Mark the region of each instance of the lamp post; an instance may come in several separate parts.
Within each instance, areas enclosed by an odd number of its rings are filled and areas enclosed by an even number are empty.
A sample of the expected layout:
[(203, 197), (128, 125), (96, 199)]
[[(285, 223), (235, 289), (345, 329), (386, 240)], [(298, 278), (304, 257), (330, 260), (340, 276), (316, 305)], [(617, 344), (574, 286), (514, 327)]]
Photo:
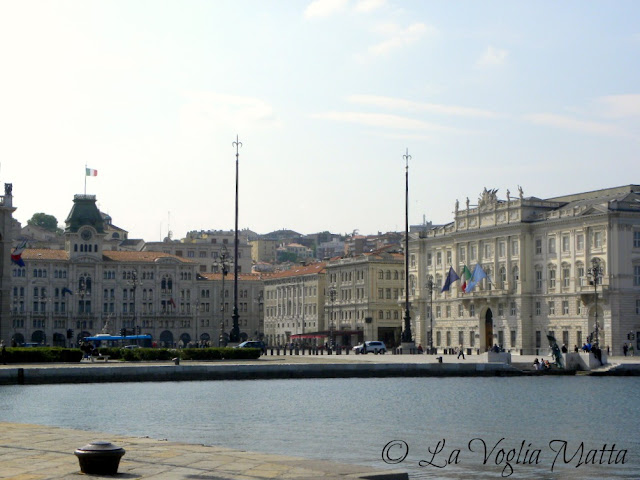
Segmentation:
[[(77, 293), (80, 299), (78, 306), (78, 318), (82, 314), (86, 313), (85, 308), (84, 298), (87, 292), (87, 285), (86, 280), (84, 276), (80, 276), (78, 282), (78, 286)], [(77, 322), (77, 326), (81, 334), (85, 326), (84, 326), (79, 319)]]
[(334, 337), (334, 304), (337, 294), (337, 290), (332, 286), (329, 291), (330, 299), (331, 303), (330, 328), (330, 346), (332, 349), (335, 342)]
[(223, 245), (220, 253), (219, 260), (215, 264), (215, 266), (221, 269), (222, 276), (221, 301), (220, 307), (221, 313), (220, 330), (219, 341), (218, 346), (222, 346), (224, 342), (224, 331), (225, 301), (224, 303), (225, 295), (225, 278), (228, 273), (229, 269), (229, 257), (227, 249), (225, 245)]
[(433, 310), (432, 306), (433, 302), (433, 291), (434, 283), (432, 275), (427, 275), (426, 285), (430, 300), (429, 313), (430, 322), (429, 339), (429, 353), (432, 354), (433, 352)]
[(603, 275), (603, 269), (598, 258), (593, 258), (591, 262), (592, 262), (592, 266), (587, 271), (588, 276), (591, 280), (594, 286), (595, 300), (595, 340), (594, 344), (597, 346), (599, 343), (599, 334), (598, 311), (598, 299), (597, 286)]
[[(131, 273), (131, 279), (126, 282), (132, 287), (132, 327), (133, 335), (138, 335), (142, 332), (139, 326), (138, 331), (136, 332), (136, 290), (138, 285), (141, 285), (141, 282), (138, 277), (137, 272), (134, 268)], [(137, 346), (138, 340), (136, 337), (135, 342)]]
[(240, 339), (239, 323), (238, 304), (238, 250), (239, 246), (238, 231), (238, 195), (239, 173), (239, 153), (238, 149), (243, 146), (236, 136), (236, 142), (232, 142), (232, 146), (235, 146), (236, 150), (236, 172), (235, 195), (235, 224), (234, 247), (234, 302), (232, 318), (233, 320), (233, 326), (230, 335), (230, 342), (237, 343)]
[(409, 190), (409, 185), (408, 162), (412, 157), (408, 153), (408, 148), (406, 154), (402, 156), (406, 163), (405, 182), (405, 307), (404, 328), (401, 339), (402, 343), (411, 343), (412, 341), (409, 295), (409, 225), (408, 218), (409, 198), (408, 194)]

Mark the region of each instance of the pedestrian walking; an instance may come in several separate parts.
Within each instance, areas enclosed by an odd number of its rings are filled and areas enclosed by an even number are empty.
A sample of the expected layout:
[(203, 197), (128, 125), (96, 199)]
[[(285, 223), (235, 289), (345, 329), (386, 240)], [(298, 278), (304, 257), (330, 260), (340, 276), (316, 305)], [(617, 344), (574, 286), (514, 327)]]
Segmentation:
[(462, 356), (463, 361), (465, 358), (464, 350), (462, 345), (460, 345), (458, 350), (458, 354), (457, 359), (460, 359), (460, 356)]
[(628, 347), (627, 343), (624, 343), (623, 347), (622, 351), (623, 349), (623, 355), (626, 356), (627, 356), (628, 352)]

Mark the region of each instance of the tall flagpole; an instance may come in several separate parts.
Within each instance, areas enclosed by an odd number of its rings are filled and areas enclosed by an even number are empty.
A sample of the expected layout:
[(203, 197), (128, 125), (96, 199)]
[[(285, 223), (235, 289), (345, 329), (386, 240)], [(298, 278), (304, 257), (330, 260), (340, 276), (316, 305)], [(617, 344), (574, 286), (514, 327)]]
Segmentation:
[(238, 308), (238, 253), (239, 249), (238, 226), (238, 192), (239, 170), (239, 148), (243, 146), (237, 135), (235, 142), (232, 142), (232, 146), (236, 147), (236, 173), (235, 196), (235, 225), (234, 248), (234, 304), (232, 317), (233, 327), (230, 333), (230, 342), (235, 343), (240, 341), (239, 319)]
[(409, 155), (407, 147), (406, 154), (402, 156), (406, 163), (405, 200), (405, 300), (405, 307), (404, 330), (402, 333), (401, 339), (402, 343), (409, 344), (412, 342), (411, 322), (409, 295), (409, 222), (408, 218), (409, 200), (409, 167), (408, 162), (412, 157)]

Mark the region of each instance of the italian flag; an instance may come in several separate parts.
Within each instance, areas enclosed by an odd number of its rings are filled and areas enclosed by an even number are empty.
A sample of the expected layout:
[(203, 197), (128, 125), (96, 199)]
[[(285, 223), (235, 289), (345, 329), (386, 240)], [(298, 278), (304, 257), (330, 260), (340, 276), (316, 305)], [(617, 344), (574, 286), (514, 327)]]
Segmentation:
[(98, 173), (97, 170), (88, 168), (86, 168), (86, 176), (97, 176)]
[(472, 275), (470, 271), (466, 265), (465, 264), (463, 270), (461, 274), (462, 283), (461, 288), (463, 293), (464, 293), (467, 285), (467, 283), (472, 277)]

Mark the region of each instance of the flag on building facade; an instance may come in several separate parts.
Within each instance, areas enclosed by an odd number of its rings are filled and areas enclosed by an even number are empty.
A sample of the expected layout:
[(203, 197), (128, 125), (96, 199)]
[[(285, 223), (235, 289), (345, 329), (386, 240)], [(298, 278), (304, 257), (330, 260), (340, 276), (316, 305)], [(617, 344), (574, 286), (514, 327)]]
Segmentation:
[(62, 290), (62, 296), (64, 297), (66, 293), (72, 295), (73, 293), (69, 288), (65, 287)]
[(22, 260), (21, 256), (23, 252), (26, 247), (27, 241), (23, 240), (14, 250), (11, 254), (11, 261), (21, 267), (24, 267), (25, 265), (24, 261)]
[(449, 291), (451, 284), (460, 278), (451, 266), (449, 271), (444, 285), (441, 291), (441, 293), (446, 292), (444, 291)]
[(89, 168), (86, 168), (86, 176), (97, 176), (98, 173), (97, 170)]
[(463, 268), (462, 275), (462, 282), (461, 289), (463, 293), (465, 292), (467, 284), (467, 282), (471, 279), (472, 275), (466, 264), (465, 264)]
[(173, 306), (173, 308), (176, 308), (176, 304), (173, 298), (170, 298), (169, 303), (169, 304)]
[(483, 279), (487, 277), (485, 272), (479, 263), (477, 263), (474, 269), (471, 279), (466, 286), (465, 293), (471, 292), (478, 282), (479, 283)]

